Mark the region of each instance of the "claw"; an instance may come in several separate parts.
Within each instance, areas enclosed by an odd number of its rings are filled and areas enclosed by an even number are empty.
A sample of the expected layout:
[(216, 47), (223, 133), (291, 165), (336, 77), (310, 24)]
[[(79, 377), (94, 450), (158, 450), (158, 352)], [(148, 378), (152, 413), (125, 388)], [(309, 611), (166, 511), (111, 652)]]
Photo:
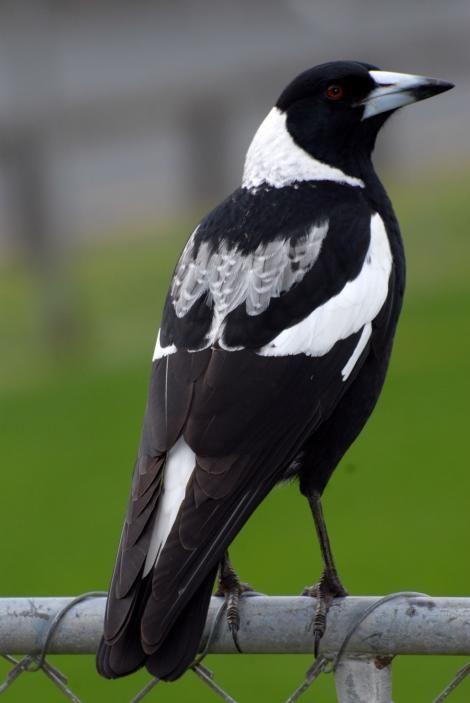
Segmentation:
[(327, 615), (332, 599), (319, 600), (316, 607), (315, 615), (313, 621), (314, 649), (315, 659), (318, 655), (321, 640), (326, 630)]
[(320, 642), (323, 636), (324, 632), (320, 631), (322, 630), (315, 629), (313, 633), (314, 639), (314, 656), (316, 660), (318, 658)]
[(317, 599), (312, 625), (314, 641), (314, 654), (317, 659), (321, 640), (326, 630), (328, 612), (335, 598), (340, 597), (345, 597), (347, 593), (339, 580), (336, 573), (332, 573), (325, 570), (318, 584), (304, 589), (302, 595), (312, 597)]
[(244, 654), (239, 643), (238, 634), (238, 625), (237, 627), (229, 625), (229, 629), (231, 633), (232, 637), (232, 639), (237, 650), (240, 654)]
[(239, 643), (238, 634), (240, 621), (239, 612), (239, 601), (242, 594), (253, 590), (248, 584), (240, 582), (237, 575), (233, 569), (226, 553), (221, 563), (219, 578), (218, 588), (215, 595), (224, 597), (226, 601), (226, 620), (236, 649), (239, 653), (243, 653)]

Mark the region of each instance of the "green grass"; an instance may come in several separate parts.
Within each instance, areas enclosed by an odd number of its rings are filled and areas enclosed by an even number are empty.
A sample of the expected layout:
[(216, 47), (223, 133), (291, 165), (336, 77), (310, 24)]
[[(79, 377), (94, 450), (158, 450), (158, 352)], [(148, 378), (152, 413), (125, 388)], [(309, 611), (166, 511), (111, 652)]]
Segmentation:
[[(68, 298), (79, 313), (73, 346), (58, 356), (51, 354), (41, 330), (44, 291), (17, 265), (5, 266), (0, 276), (0, 298), (9, 302), (0, 309), (4, 345), (0, 351), (1, 460), (3, 469), (0, 518), (2, 574), (1, 595), (70, 595), (107, 587), (126, 503), (129, 481), (145, 400), (150, 358), (163, 297), (175, 258), (189, 228), (180, 227), (170, 236), (151, 239), (143, 237), (87, 248), (67, 269)], [(325, 509), (340, 573), (351, 593), (378, 594), (411, 589), (439, 595), (468, 595), (470, 571), (466, 558), (469, 537), (468, 502), (470, 475), (467, 464), (468, 380), (470, 375), (469, 306), (470, 239), (465, 224), (470, 220), (470, 201), (456, 179), (424, 184), (419, 188), (390, 187), (407, 244), (409, 287), (389, 376), (376, 412), (335, 475), (325, 494)], [(321, 564), (308, 510), (295, 485), (275, 489), (235, 541), (232, 557), (242, 577), (265, 593), (295, 594), (319, 575)], [(297, 686), (310, 662), (308, 656), (212, 657), (207, 661), (221, 683), (239, 701), (281, 701)], [(400, 703), (423, 703), (433, 699), (461, 664), (460, 658), (400, 658), (394, 664), (394, 699)], [(148, 679), (144, 673), (116, 682), (106, 682), (95, 675), (93, 657), (51, 657), (69, 675), (71, 688), (86, 701), (128, 701)], [(5, 701), (60, 702), (63, 698), (42, 674), (26, 674), (5, 694)], [(158, 687), (148, 700), (201, 702), (214, 697), (191, 672), (178, 683)], [(334, 702), (332, 677), (325, 676), (304, 699)], [(469, 700), (470, 682), (466, 682), (450, 698), (455, 703)], [(8, 667), (0, 662), (0, 677)]]

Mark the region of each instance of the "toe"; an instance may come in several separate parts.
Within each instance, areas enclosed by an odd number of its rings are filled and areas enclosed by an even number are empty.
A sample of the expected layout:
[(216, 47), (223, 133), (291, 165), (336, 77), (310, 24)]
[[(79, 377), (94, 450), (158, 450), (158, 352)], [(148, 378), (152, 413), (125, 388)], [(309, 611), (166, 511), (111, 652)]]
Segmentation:
[(311, 586), (306, 586), (303, 590), (301, 594), (303, 596), (309, 597), (316, 598), (319, 596), (319, 584), (315, 584)]
[(317, 658), (319, 653), (319, 648), (321, 640), (323, 636), (323, 631), (319, 630), (320, 629), (315, 629), (313, 633), (314, 639), (314, 654), (315, 658)]
[(232, 639), (237, 650), (240, 654), (243, 653), (239, 643), (238, 632), (238, 625), (233, 624), (229, 624), (229, 629), (231, 633), (232, 637)]

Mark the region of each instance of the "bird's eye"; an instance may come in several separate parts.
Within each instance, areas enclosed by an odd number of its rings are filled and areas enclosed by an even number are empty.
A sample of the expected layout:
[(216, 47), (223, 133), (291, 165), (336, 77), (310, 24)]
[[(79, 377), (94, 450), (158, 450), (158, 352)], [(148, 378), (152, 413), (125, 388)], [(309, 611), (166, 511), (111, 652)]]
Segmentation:
[(337, 101), (341, 99), (344, 95), (344, 90), (342, 86), (338, 84), (332, 84), (327, 87), (326, 92), (326, 96), (329, 100), (333, 101)]

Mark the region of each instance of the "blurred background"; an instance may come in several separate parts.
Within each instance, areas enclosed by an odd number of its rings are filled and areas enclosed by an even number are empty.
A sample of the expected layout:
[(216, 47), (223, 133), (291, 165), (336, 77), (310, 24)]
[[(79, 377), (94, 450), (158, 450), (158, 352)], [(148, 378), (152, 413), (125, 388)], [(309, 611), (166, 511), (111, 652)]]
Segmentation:
[[(286, 0), (282, 2), (140, 1), (6, 0), (0, 4), (0, 444), (1, 595), (71, 595), (108, 586), (121, 526), (146, 397), (150, 363), (164, 295), (179, 251), (198, 218), (239, 183), (245, 150), (254, 132), (286, 83), (298, 72), (317, 63), (340, 58), (364, 60), (388, 69), (434, 76), (456, 82), (455, 91), (398, 112), (382, 132), (375, 161), (399, 215), (408, 255), (408, 291), (388, 381), (373, 418), (338, 470), (325, 495), (325, 509), (340, 573), (351, 593), (366, 595), (409, 589), (437, 595), (470, 595), (468, 434), (470, 211), (469, 172), (470, 6), (466, 0), (379, 3), (368, 0)], [(306, 504), (294, 485), (275, 490), (236, 540), (232, 557), (242, 577), (267, 594), (295, 594), (317, 579), (322, 565)], [(284, 699), (298, 684), (310, 662), (309, 657), (209, 657), (219, 681), (241, 702)], [(415, 703), (429, 701), (445, 686), (462, 661), (442, 658), (399, 658), (394, 665), (395, 701)], [(98, 679), (92, 657), (53, 657), (53, 661), (69, 675), (71, 688), (85, 701), (128, 701), (149, 678), (143, 673), (116, 683)], [(9, 701), (61, 701), (61, 695), (43, 675), (22, 676), (4, 696)], [(148, 700), (207, 701), (212, 695), (190, 672), (178, 684), (158, 686)], [(324, 676), (304, 700), (335, 701), (331, 677)], [(470, 681), (452, 695), (456, 703), (470, 697)], [(0, 663), (0, 681), (9, 667)]]

